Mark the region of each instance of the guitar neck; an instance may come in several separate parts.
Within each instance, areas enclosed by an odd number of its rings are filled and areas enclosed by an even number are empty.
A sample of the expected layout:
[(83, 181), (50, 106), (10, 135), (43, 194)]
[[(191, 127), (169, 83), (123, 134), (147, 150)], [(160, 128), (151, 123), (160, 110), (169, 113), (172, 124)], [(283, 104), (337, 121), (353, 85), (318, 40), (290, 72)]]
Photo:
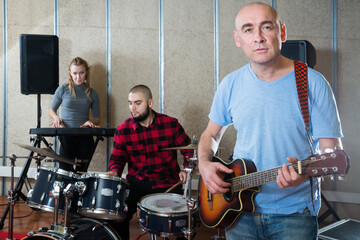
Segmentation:
[[(232, 183), (232, 190), (235, 192), (240, 191), (240, 190), (254, 187), (262, 185), (266, 183), (272, 182), (277, 180), (276, 179), (278, 174), (278, 170), (282, 168), (280, 167), (276, 167), (274, 168), (258, 172), (256, 172), (248, 174), (233, 178), (228, 181)], [(297, 164), (288, 164), (288, 166), (293, 166), (296, 171), (298, 172), (298, 168)]]
[[(332, 153), (328, 153), (320, 155), (311, 156), (304, 160), (303, 161), (299, 161), (295, 164), (287, 164), (288, 167), (291, 166), (301, 175), (305, 175), (309, 176), (316, 177), (333, 174), (347, 174), (349, 167), (349, 157), (341, 150), (337, 150)], [(232, 190), (235, 192), (240, 190), (254, 187), (262, 185), (266, 183), (272, 182), (276, 180), (278, 174), (278, 170), (282, 168), (282, 165), (274, 168), (239, 176), (228, 180), (232, 185)]]

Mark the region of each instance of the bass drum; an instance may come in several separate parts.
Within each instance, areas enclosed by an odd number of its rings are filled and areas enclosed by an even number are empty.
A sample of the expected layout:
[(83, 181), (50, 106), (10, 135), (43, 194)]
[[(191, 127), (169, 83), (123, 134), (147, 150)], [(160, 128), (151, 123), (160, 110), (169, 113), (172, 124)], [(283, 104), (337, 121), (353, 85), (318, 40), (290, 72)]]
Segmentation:
[(28, 236), (22, 239), (41, 240), (47, 240), (51, 239), (56, 240), (99, 240), (121, 240), (121, 238), (115, 231), (112, 227), (100, 221), (94, 219), (84, 218), (80, 218), (78, 219), (71, 219), (69, 226), (69, 233), (65, 234), (60, 232), (49, 230), (46, 232), (39, 233)]

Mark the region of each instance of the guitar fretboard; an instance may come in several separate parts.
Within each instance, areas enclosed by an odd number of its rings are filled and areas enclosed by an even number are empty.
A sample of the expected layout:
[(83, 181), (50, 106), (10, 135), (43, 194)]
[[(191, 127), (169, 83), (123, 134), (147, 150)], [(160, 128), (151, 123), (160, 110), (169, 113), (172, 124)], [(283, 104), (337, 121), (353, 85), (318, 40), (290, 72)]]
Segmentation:
[[(231, 187), (233, 192), (236, 192), (241, 190), (258, 186), (271, 182), (276, 181), (276, 179), (278, 174), (278, 170), (282, 168), (282, 166), (278, 166), (280, 167), (277, 167), (261, 171), (248, 174), (236, 177), (228, 180), (232, 185)], [(299, 162), (301, 163), (300, 167), (305, 166), (313, 162), (320, 160), (315, 157), (313, 157), (309, 160), (304, 160)], [(290, 164), (287, 164), (288, 167), (291, 166), (299, 173), (299, 168), (298, 164)], [(320, 159), (324, 160), (324, 157)], [(303, 168), (302, 171), (300, 172), (303, 172)]]

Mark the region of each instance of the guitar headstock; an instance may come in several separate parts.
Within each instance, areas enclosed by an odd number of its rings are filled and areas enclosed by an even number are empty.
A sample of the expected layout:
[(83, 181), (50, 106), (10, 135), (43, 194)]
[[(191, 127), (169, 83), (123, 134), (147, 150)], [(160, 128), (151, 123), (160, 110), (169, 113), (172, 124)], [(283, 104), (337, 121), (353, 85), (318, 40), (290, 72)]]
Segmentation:
[(310, 157), (303, 161), (303, 165), (304, 171), (307, 176), (316, 177), (335, 174), (347, 174), (350, 166), (349, 156), (342, 150), (337, 149), (332, 152), (319, 155), (315, 155)]

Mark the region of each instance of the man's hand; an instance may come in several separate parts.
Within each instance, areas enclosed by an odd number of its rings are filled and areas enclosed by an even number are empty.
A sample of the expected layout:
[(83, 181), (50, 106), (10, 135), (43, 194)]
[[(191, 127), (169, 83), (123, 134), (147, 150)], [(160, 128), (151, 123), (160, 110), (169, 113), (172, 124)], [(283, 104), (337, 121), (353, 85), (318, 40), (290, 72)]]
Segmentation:
[[(278, 170), (278, 174), (276, 182), (280, 188), (285, 188), (295, 186), (297, 186), (304, 182), (306, 178), (306, 176), (299, 175), (296, 171), (292, 166), (289, 167), (285, 164), (283, 164), (281, 169)], [(295, 163), (299, 160), (295, 157), (288, 157), (287, 160), (291, 163)]]
[(185, 171), (180, 171), (179, 176), (180, 180), (183, 184), (186, 183), (187, 176), (187, 172)]
[(206, 187), (212, 194), (221, 193), (225, 193), (229, 191), (229, 186), (230, 188), (231, 184), (224, 181), (219, 177), (218, 172), (226, 173), (229, 174), (233, 172), (233, 171), (222, 164), (218, 162), (202, 161), (200, 165), (199, 163), (199, 168), (202, 180), (204, 183)]
[(109, 171), (105, 173), (105, 175), (118, 176), (118, 173), (117, 172)]

